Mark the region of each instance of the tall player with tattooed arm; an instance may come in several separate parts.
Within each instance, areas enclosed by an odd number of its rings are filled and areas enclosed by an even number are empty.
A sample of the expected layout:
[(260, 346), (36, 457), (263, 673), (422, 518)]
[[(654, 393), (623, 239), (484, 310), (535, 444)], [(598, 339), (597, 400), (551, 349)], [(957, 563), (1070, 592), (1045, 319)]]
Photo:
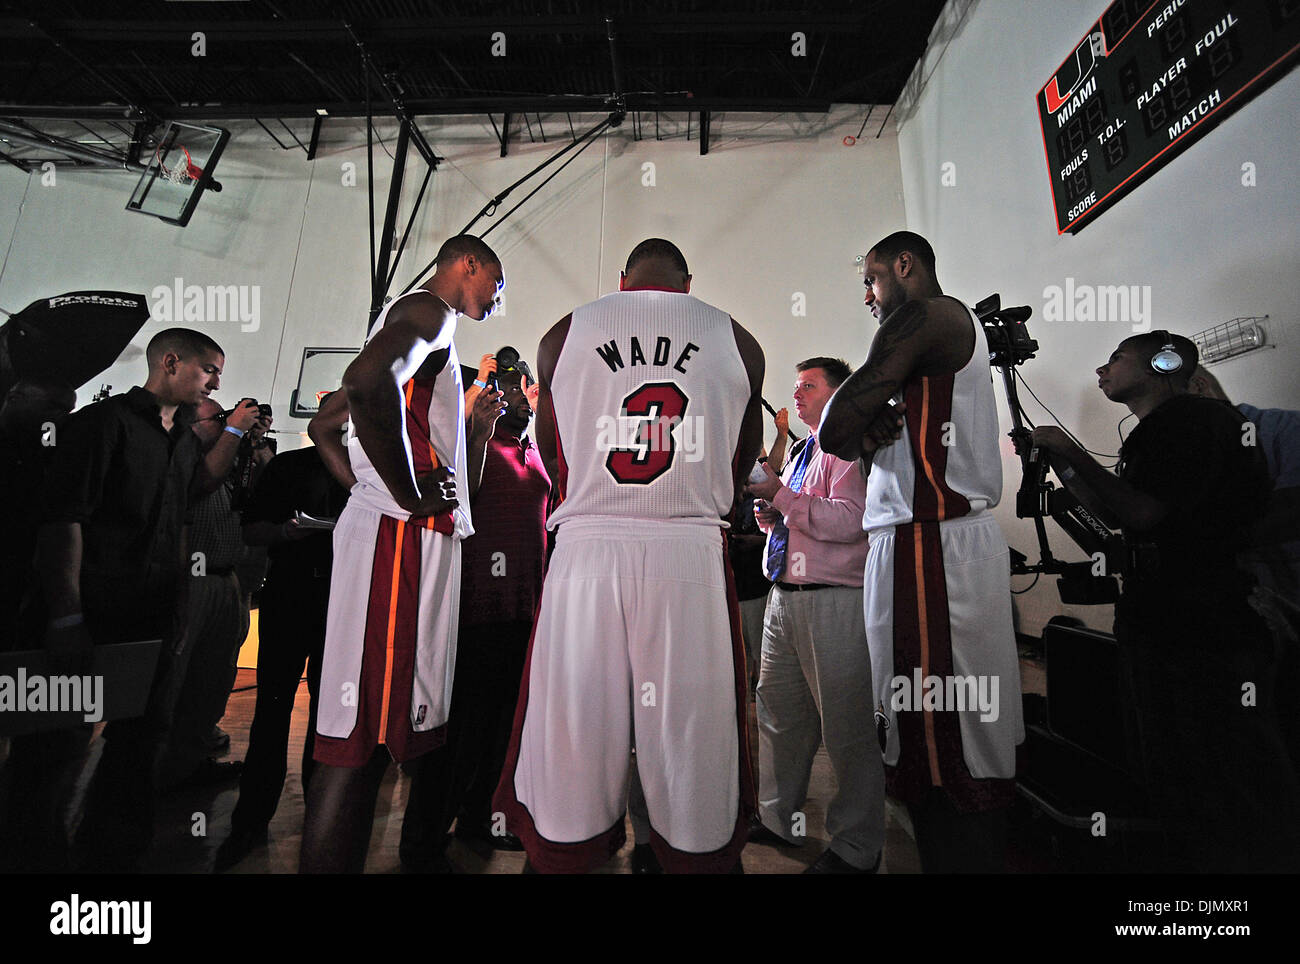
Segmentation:
[[(876, 244), (866, 258), (866, 304), (880, 324), (865, 363), (837, 390), (824, 411), (818, 437), (824, 450), (845, 459), (863, 458), (869, 470), (864, 528), (871, 534), (864, 579), (864, 609), (876, 697), (877, 733), (884, 756), (887, 791), (909, 807), (924, 872), (991, 872), (1003, 868), (1008, 808), (1014, 798), (1015, 748), (1024, 738), (1017, 654), (1011, 616), (1008, 549), (990, 509), (1000, 500), (1002, 485), (998, 424), (985, 336), (970, 307), (943, 293), (936, 279), (934, 251), (924, 237), (897, 231)], [(920, 678), (939, 677), (946, 695), (961, 689), (998, 694), (991, 712), (981, 712), (975, 701), (936, 699), (911, 692), (918, 669)], [(901, 437), (894, 443), (890, 400), (899, 405), (905, 422)]]

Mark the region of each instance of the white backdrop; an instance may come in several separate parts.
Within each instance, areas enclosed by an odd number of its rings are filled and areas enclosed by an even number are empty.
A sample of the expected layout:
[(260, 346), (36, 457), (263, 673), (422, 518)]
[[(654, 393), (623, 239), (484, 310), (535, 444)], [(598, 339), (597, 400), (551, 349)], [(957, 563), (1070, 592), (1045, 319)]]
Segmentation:
[[(861, 282), (853, 261), (872, 237), (903, 226), (902, 185), (893, 130), (875, 139), (878, 120), (851, 146), (843, 139), (860, 131), (866, 109), (840, 108), (828, 116), (715, 115), (710, 154), (699, 156), (697, 126), (687, 141), (683, 116), (662, 119), (662, 129), (677, 135), (656, 141), (648, 118), (643, 141), (633, 142), (630, 122), (602, 137), (487, 239), (502, 259), (507, 281), (504, 314), (481, 324), (462, 318), (456, 344), (464, 362), (511, 343), (531, 362), (542, 333), (576, 305), (616, 289), (619, 271), (633, 245), (646, 237), (665, 236), (682, 247), (694, 275), (693, 293), (728, 310), (757, 336), (770, 357), (767, 393), (777, 407), (791, 394), (794, 360), (827, 352), (860, 362), (866, 347)], [(186, 229), (122, 210), (135, 176), (58, 170), (55, 186), (11, 168), (0, 171), (0, 224), (8, 251), (0, 276), (0, 304), (13, 312), (36, 298), (83, 288), (115, 288), (151, 294), (158, 284), (258, 286), (259, 321), (174, 320), (210, 333), (228, 357), (220, 398), (231, 403), (243, 393), (274, 403), (280, 428), (292, 427), (286, 410), (305, 346), (359, 346), (369, 298), (365, 122), (328, 120), (318, 158), (308, 163), (302, 150), (280, 151), (257, 125), (226, 125), (235, 132), (217, 171), (224, 192), (205, 195)], [(432, 258), (443, 238), (460, 230), (489, 199), (561, 147), (569, 128), (562, 117), (547, 119), (549, 143), (514, 144), (503, 160), (487, 118), (423, 118), (420, 126), (444, 161), (434, 175), (391, 290), (394, 295)], [(119, 392), (144, 379), (141, 346), (168, 323), (156, 313), (125, 357), (101, 378)], [(425, 167), (413, 148), (407, 163), (399, 230), (414, 202)], [(381, 223), (392, 160), (376, 145), (376, 221)], [(535, 187), (541, 177), (519, 187), (500, 208), (502, 214)], [(599, 119), (574, 116), (579, 133)], [(501, 215), (478, 222), (475, 233), (485, 232)], [(78, 395), (85, 404), (98, 386), (90, 383)], [(387, 123), (382, 131), (391, 149), (396, 131)], [(806, 312), (795, 316), (796, 293)]]

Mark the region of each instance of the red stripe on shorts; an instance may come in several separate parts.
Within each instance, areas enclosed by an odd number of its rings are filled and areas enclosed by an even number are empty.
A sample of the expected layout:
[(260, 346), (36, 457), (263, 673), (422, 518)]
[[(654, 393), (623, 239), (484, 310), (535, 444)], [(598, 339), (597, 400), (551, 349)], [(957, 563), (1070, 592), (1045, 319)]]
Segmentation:
[(607, 830), (585, 841), (560, 843), (543, 838), (537, 830), (531, 814), (515, 792), (515, 774), (519, 760), (523, 728), (528, 704), (531, 661), (533, 656), (538, 617), (546, 587), (543, 583), (535, 612), (506, 759), (493, 800), (494, 809), (505, 814), (508, 829), (522, 841), (533, 869), (543, 873), (584, 873), (605, 863), (619, 851), (626, 841), (626, 833), (622, 816)]

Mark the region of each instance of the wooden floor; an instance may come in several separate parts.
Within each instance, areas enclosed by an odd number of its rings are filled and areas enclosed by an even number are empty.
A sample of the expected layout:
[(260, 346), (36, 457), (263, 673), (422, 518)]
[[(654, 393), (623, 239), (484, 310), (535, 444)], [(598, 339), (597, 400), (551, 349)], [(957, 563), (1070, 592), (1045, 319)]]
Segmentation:
[[(231, 813), (237, 799), (237, 785), (224, 788), (172, 792), (160, 799), (155, 845), (145, 865), (151, 873), (210, 873), (216, 850), (229, 833)], [(286, 786), (270, 828), (268, 847), (254, 851), (229, 872), (236, 875), (296, 872), (304, 814), (300, 759), (307, 718), (307, 689), (304, 681), (301, 685), (293, 714)], [(809, 835), (801, 849), (786, 849), (750, 844), (741, 859), (747, 873), (799, 873), (819, 856), (829, 842), (824, 827), (824, 814), (833, 780), (825, 750), (819, 750), (815, 761), (805, 810)], [(398, 850), (402, 820), (410, 781), (394, 764), (381, 787), (366, 873), (391, 874), (400, 873)], [(232, 736), (229, 759), (243, 759), (256, 697), (253, 671), (241, 669), (221, 727)], [(523, 872), (524, 854), (475, 849), (456, 839), (448, 848), (448, 857), (456, 871), (465, 873), (510, 874)], [(882, 871), (890, 873), (916, 873), (920, 868), (914, 843), (892, 809), (887, 818), (885, 855)], [(632, 831), (628, 825), (628, 844), (600, 873), (629, 873)], [(757, 752), (753, 705), (750, 709), (751, 744)]]
[[(158, 800), (155, 843), (145, 862), (146, 873), (211, 873), (216, 851), (230, 832), (230, 817), (238, 796), (237, 782), (225, 787), (171, 791)], [(305, 681), (300, 684), (292, 717), (287, 781), (269, 831), (269, 845), (254, 851), (229, 872), (237, 874), (296, 873), (304, 816), (304, 803), (300, 759), (307, 722), (308, 695)], [(779, 848), (750, 843), (741, 857), (746, 873), (797, 874), (819, 857), (829, 842), (825, 829), (825, 810), (835, 784), (824, 746), (816, 754), (805, 808), (808, 836), (801, 848)], [(398, 846), (410, 781), (394, 764), (381, 786), (366, 873), (391, 874), (400, 873)], [(241, 760), (245, 755), (256, 699), (255, 672), (241, 667), (221, 725), (232, 739), (227, 759)], [(919, 874), (919, 860), (904, 810), (887, 800), (885, 847), (881, 873)], [(477, 849), (455, 839), (446, 853), (455, 871), (465, 873), (509, 874), (523, 872), (524, 854)], [(1008, 868), (1019, 872), (1062, 869), (1053, 854), (1054, 844), (1033, 844), (1013, 838)], [(1042, 667), (1022, 658), (1021, 667), (1025, 692), (1042, 691)], [(599, 872), (629, 873), (632, 833), (629, 823), (625, 848)], [(90, 748), (80, 784), (82, 791), (103, 747), (97, 736)], [(753, 760), (758, 760), (754, 706), (751, 699), (748, 716)], [(9, 749), (0, 739), (0, 770)]]

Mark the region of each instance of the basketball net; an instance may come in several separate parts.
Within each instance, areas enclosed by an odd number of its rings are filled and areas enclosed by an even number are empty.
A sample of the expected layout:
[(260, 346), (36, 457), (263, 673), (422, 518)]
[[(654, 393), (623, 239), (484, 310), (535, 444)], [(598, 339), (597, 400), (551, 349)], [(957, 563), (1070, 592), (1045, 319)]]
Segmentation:
[(187, 149), (182, 146), (180, 149), (184, 156), (184, 163), (175, 165), (170, 170), (159, 158), (158, 163), (163, 178), (180, 186), (187, 186), (197, 181), (202, 175), (202, 169), (193, 163)]

